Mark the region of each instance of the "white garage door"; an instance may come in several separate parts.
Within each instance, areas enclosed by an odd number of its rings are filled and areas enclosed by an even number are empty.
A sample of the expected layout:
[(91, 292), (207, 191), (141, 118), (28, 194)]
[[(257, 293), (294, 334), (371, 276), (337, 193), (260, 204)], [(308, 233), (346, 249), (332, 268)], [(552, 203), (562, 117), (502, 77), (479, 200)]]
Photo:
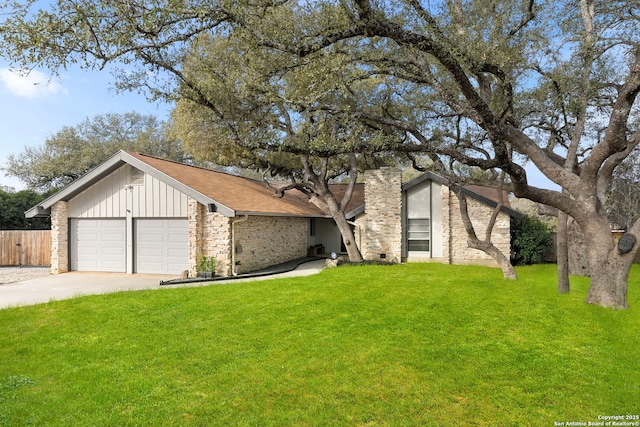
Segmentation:
[(179, 274), (183, 271), (188, 269), (188, 224), (187, 219), (136, 219), (135, 226), (136, 268), (135, 272), (140, 273), (169, 274)]
[(70, 226), (71, 270), (78, 271), (125, 272), (126, 267), (125, 258), (125, 243), (126, 239), (124, 219), (72, 219)]

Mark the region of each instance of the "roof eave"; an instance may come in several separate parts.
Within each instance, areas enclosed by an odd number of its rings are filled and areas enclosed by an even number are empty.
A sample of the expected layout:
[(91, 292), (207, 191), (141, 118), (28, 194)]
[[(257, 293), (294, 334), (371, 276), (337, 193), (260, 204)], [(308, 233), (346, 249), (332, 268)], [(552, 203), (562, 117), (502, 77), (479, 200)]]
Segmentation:
[[(464, 194), (470, 196), (479, 201), (493, 208), (495, 208), (498, 204), (497, 202), (482, 195), (478, 193), (464, 187), (460, 187)], [(513, 209), (503, 205), (500, 211), (512, 217), (520, 219), (523, 215), (523, 214)]]
[(42, 216), (50, 216), (50, 211), (52, 206), (59, 201), (68, 201), (92, 185), (112, 172), (126, 164), (128, 164), (162, 181), (204, 205), (208, 207), (210, 211), (214, 211), (228, 217), (233, 217), (237, 214), (234, 210), (211, 198), (198, 192), (186, 185), (140, 160), (124, 151), (120, 150), (104, 162), (83, 176), (79, 178), (39, 204), (24, 213), (27, 218)]

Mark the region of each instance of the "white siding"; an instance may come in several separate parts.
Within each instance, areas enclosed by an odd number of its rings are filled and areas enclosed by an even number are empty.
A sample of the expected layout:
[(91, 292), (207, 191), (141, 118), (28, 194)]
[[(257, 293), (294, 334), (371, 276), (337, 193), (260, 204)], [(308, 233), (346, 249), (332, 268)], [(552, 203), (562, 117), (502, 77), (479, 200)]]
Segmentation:
[[(429, 258), (433, 247), (431, 223), (431, 181), (427, 180), (407, 190), (406, 199), (407, 204), (406, 209), (406, 220), (405, 241), (408, 248), (408, 256)], [(420, 243), (420, 248), (426, 239), (428, 242), (423, 245), (428, 247), (424, 250), (420, 250), (412, 249), (412, 244), (416, 244)]]
[(128, 171), (126, 167), (122, 167), (93, 185), (69, 201), (69, 218), (108, 218), (119, 217), (121, 218), (126, 216), (126, 191), (124, 187), (128, 182)]
[[(442, 185), (430, 180), (426, 180), (407, 190), (406, 197), (406, 210), (405, 227), (409, 226), (409, 220), (414, 219), (429, 219), (430, 233), (429, 231), (430, 245), (430, 251), (426, 252), (407, 252), (408, 258), (413, 261), (426, 260), (429, 258), (443, 258), (443, 252), (442, 195)], [(409, 231), (405, 230), (405, 244), (407, 244), (408, 232)]]
[(432, 239), (431, 254), (432, 258), (443, 258), (443, 239), (442, 216), (442, 185), (431, 181), (431, 226), (432, 228), (431, 233)]
[(159, 218), (164, 217), (187, 217), (187, 204), (188, 196), (153, 177), (145, 173), (143, 185), (130, 184), (131, 180), (130, 165), (125, 165), (107, 176), (69, 201), (69, 218), (100, 218), (127, 217), (127, 209), (133, 217)]

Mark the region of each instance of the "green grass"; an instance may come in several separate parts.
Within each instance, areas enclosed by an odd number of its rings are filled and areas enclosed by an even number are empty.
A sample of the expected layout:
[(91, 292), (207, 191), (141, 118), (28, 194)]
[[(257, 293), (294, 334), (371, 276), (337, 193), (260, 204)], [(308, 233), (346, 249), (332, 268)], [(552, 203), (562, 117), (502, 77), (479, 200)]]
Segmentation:
[(558, 295), (555, 290), (555, 266), (521, 267), (518, 282), (503, 281), (499, 270), (475, 267), (410, 264), (393, 266), (340, 267), (311, 277), (214, 286), (92, 296), (28, 307), (0, 310), (0, 425), (148, 426), (207, 426), (211, 425), (286, 426), (551, 425), (556, 421), (597, 421), (597, 416), (640, 413), (640, 268), (633, 267), (629, 292), (630, 310), (614, 311), (584, 304), (589, 281), (573, 277), (570, 295)]

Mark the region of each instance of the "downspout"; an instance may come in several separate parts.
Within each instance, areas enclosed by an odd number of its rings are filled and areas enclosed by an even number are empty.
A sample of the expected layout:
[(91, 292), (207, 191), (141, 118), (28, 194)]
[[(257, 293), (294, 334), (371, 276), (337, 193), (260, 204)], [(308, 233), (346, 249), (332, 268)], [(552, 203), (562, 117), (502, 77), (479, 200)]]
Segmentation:
[(246, 222), (248, 219), (248, 215), (244, 215), (244, 217), (231, 222), (231, 232), (232, 252), (231, 256), (232, 270), (232, 276), (237, 276), (235, 256), (236, 252), (235, 228), (236, 223)]

